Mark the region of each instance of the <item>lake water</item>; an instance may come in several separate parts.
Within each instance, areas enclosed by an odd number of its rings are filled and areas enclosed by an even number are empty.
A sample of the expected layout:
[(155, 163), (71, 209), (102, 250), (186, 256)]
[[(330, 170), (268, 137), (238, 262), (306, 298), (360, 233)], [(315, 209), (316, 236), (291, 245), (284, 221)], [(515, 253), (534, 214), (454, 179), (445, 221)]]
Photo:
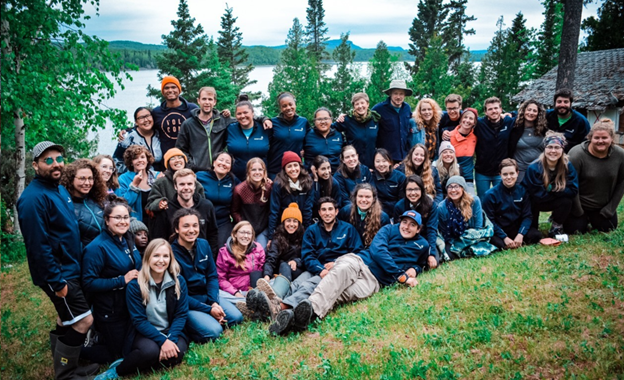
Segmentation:
[[(120, 109), (126, 111), (130, 122), (134, 111), (137, 107), (148, 105), (155, 106), (159, 104), (159, 100), (155, 98), (147, 96), (147, 86), (150, 85), (156, 88), (160, 88), (160, 83), (157, 77), (158, 70), (143, 70), (136, 72), (131, 72), (132, 80), (124, 80), (125, 89), (119, 90), (114, 98), (106, 102), (107, 107)], [(274, 66), (257, 66), (250, 74), (250, 79), (258, 81), (255, 85), (248, 86), (245, 90), (251, 92), (260, 91), (263, 95), (267, 95), (268, 86), (272, 79)], [(113, 154), (117, 143), (112, 123), (109, 121), (105, 129), (89, 135), (90, 138), (99, 137), (98, 153), (107, 154)], [(361, 75), (367, 77), (368, 63), (363, 62), (355, 64), (359, 66)], [(182, 96), (189, 101), (195, 102), (196, 94), (190, 94), (182, 93)], [(331, 76), (335, 73), (336, 67), (333, 64), (328, 74)]]

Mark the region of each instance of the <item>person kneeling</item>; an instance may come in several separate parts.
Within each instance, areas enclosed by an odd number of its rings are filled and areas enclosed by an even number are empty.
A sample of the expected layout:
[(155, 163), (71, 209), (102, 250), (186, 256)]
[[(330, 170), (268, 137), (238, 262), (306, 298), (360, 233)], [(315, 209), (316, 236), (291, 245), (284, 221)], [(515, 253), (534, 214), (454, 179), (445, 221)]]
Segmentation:
[(183, 357), (188, 348), (188, 343), (183, 331), (187, 318), (188, 310), (187, 289), (185, 279), (179, 275), (180, 268), (174, 256), (170, 245), (163, 239), (156, 239), (147, 246), (142, 262), (142, 268), (137, 278), (127, 285), (126, 299), (134, 330), (129, 335), (128, 339), (132, 341), (132, 349), (125, 358), (114, 363), (110, 369), (96, 377), (96, 380), (116, 379), (120, 376), (136, 374), (137, 370), (146, 371), (163, 367), (171, 367), (181, 363)]
[(375, 237), (369, 249), (363, 251), (359, 254), (349, 253), (338, 258), (333, 267), (321, 281), (309, 298), (301, 302), (292, 310), (283, 310), (276, 318), (276, 323), (285, 326), (284, 331), (292, 329), (305, 329), (315, 317), (323, 318), (332, 310), (336, 303), (347, 303), (367, 298), (378, 292), (381, 286), (388, 286), (399, 283), (412, 287), (418, 284), (416, 278), (427, 264), (431, 254), (427, 240), (419, 235), (422, 223), (420, 214), (410, 209), (400, 216), (400, 224), (384, 226)]

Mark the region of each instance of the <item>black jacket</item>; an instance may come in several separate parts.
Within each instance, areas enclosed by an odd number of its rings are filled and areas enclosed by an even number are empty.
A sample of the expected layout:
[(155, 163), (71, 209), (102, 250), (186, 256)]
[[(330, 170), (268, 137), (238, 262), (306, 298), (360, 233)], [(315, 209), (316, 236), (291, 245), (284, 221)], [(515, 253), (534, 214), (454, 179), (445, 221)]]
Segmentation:
[(89, 198), (72, 197), (74, 208), (74, 212), (78, 221), (80, 232), (80, 237), (83, 249), (85, 247), (100, 234), (102, 230), (106, 228), (103, 216), (103, 208), (93, 200)]

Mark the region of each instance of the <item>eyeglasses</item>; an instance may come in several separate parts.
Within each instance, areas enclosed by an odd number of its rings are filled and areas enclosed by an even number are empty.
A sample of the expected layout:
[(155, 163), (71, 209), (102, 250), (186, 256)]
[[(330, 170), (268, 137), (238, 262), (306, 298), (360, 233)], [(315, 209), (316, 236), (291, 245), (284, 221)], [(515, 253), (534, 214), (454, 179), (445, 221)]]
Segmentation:
[(136, 118), (137, 123), (138, 122), (149, 119), (152, 119), (152, 115), (151, 114), (149, 115), (141, 116)]
[(247, 231), (240, 231), (240, 230), (236, 233), (241, 235), (245, 236), (243, 235), (248, 235), (250, 236), (254, 233)]
[(115, 166), (101, 165), (100, 168), (102, 170), (109, 170), (113, 172), (113, 174), (116, 170), (116, 167)]
[(94, 177), (87, 177), (81, 176), (83, 177), (75, 177), (75, 179), (79, 181), (81, 183), (91, 182), (92, 184), (94, 181)]
[(461, 186), (454, 184), (447, 186), (447, 190), (457, 190), (461, 188)]
[(416, 192), (420, 193), (421, 191), (421, 189), (419, 188), (408, 189), (410, 188), (406, 189), (406, 193), (418, 193)]
[(447, 111), (456, 111), (460, 109), (459, 107), (451, 107), (447, 108)]
[(324, 122), (333, 120), (330, 118), (316, 118), (315, 121)]
[(130, 216), (126, 215), (118, 215), (112, 216), (112, 215), (108, 217), (114, 219), (118, 222), (122, 221), (128, 221), (130, 218)]
[(60, 164), (64, 162), (64, 158), (62, 155), (58, 155), (55, 160), (53, 157), (48, 157), (43, 160), (47, 165), (52, 165), (55, 161)]

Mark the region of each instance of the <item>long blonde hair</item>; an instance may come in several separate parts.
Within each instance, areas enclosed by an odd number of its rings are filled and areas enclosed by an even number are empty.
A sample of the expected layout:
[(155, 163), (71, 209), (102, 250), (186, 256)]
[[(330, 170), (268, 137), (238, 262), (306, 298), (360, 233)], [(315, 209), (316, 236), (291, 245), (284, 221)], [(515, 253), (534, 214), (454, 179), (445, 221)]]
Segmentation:
[[(436, 190), (432, 172), (431, 163), (426, 146), (420, 143), (414, 145), (410, 150), (402, 162), (403, 163), (406, 177), (413, 175), (419, 175), (423, 181), (425, 186), (426, 194), (433, 198), (436, 196)], [(412, 161), (412, 155), (417, 148), (421, 148), (424, 153), (424, 160), (422, 165), (417, 169)]]
[[(427, 132), (431, 133), (435, 133), (442, 115), (442, 111), (441, 108), (436, 101), (430, 98), (422, 98), (418, 103), (415, 110), (412, 115), (414, 119), (419, 130), (425, 128)], [(421, 104), (428, 103), (431, 107), (433, 112), (433, 116), (428, 125), (423, 118), (421, 112)]]
[(435, 163), (435, 167), (437, 168), (441, 183), (453, 176), (461, 175), (460, 168), (455, 154), (454, 159), (449, 168), (447, 169), (444, 165), (441, 154), (438, 159)]
[(261, 198), (261, 202), (266, 203), (270, 199), (266, 197), (267, 187), (271, 180), (267, 176), (267, 170), (266, 165), (262, 159), (257, 157), (254, 157), (249, 160), (246, 166), (246, 181), (253, 187), (250, 175), (252, 167), (255, 163), (259, 163), (261, 165), (264, 172), (264, 176), (260, 182), (260, 187), (262, 191)]
[(149, 302), (149, 289), (151, 276), (149, 262), (153, 253), (162, 246), (166, 246), (169, 251), (170, 257), (170, 262), (167, 270), (175, 282), (175, 292), (178, 300), (180, 297), (181, 292), (178, 277), (180, 271), (180, 267), (176, 259), (169, 243), (164, 239), (158, 238), (151, 241), (146, 248), (142, 261), (142, 267), (138, 275), (137, 282), (138, 282), (143, 300), (143, 305), (147, 305)]
[(250, 244), (254, 244), (255, 240), (255, 232), (250, 222), (246, 221), (241, 221), (235, 225), (232, 231), (231, 236), (231, 253), (236, 260), (236, 264), (235, 266), (240, 268), (243, 270), (247, 270), (245, 265), (247, 256), (245, 255), (250, 246), (243, 247), (239, 242), (236, 236), (237, 232), (244, 226), (250, 226), (252, 233), (252, 238)]
[[(456, 206), (460, 211), (465, 221), (468, 222), (472, 217), (472, 205), (474, 202), (474, 198), (462, 187), (463, 194)], [(453, 202), (449, 197), (446, 201)]]
[[(558, 160), (555, 166), (555, 179), (554, 179), (552, 191), (557, 192), (565, 190), (566, 184), (566, 178), (568, 171), (568, 157), (564, 150), (562, 150), (562, 155)], [(542, 152), (538, 159), (541, 163), (543, 168), (543, 172), (542, 176), (544, 184), (544, 188), (547, 189), (551, 185), (550, 172), (548, 166), (548, 162), (544, 152)], [(546, 140), (550, 137), (556, 137), (562, 140), (565, 146), (566, 139), (562, 133), (551, 131), (547, 131), (546, 136)]]

